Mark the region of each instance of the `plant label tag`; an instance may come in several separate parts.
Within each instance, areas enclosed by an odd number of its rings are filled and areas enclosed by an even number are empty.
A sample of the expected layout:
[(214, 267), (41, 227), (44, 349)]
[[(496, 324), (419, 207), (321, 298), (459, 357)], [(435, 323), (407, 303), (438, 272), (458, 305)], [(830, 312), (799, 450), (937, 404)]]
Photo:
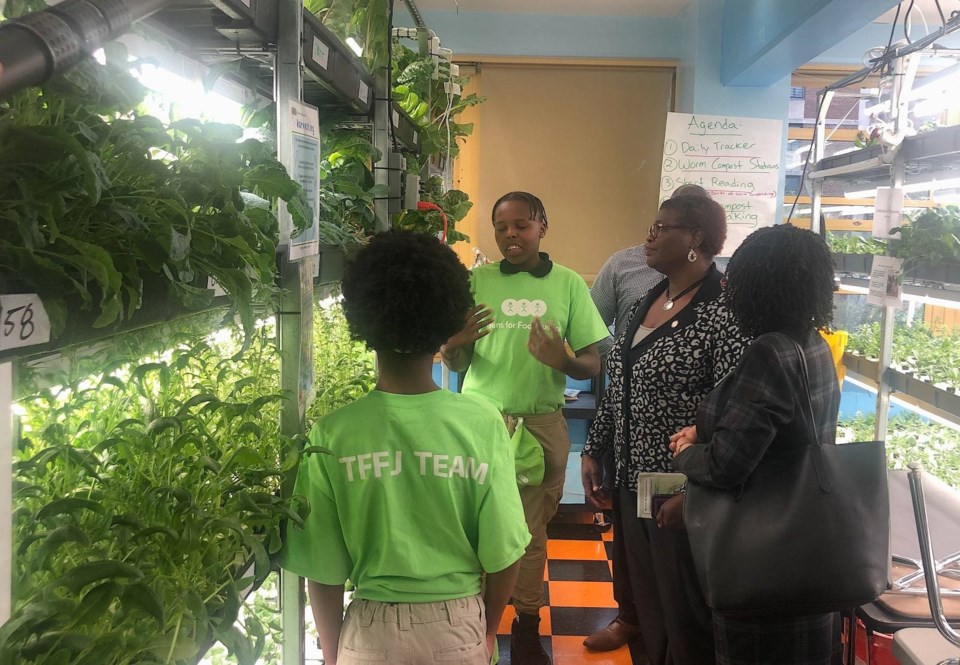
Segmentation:
[(208, 276), (208, 281), (207, 288), (214, 291), (214, 297), (224, 296), (227, 295), (226, 292), (219, 282), (212, 276)]
[(393, 111), (392, 109), (392, 121), (394, 128), (398, 127), (399, 125), (400, 118), (399, 113), (395, 108)]
[(417, 131), (414, 131), (413, 134), (413, 143), (417, 144), (419, 136)]
[(33, 294), (0, 295), (0, 351), (46, 343), (50, 341), (50, 324), (48, 316), (38, 295)]
[(369, 93), (369, 86), (362, 80), (359, 81), (357, 97), (361, 102), (366, 103), (368, 99)]
[(330, 50), (328, 46), (318, 38), (314, 36), (312, 58), (315, 63), (325, 70), (328, 70), (329, 60), (329, 56)]

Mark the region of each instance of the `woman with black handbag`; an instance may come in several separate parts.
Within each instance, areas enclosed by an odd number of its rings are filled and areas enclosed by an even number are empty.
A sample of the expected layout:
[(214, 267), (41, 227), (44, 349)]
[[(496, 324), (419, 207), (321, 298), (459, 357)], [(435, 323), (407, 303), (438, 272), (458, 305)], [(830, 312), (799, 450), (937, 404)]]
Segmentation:
[[(727, 270), (726, 302), (743, 331), (757, 336), (735, 369), (699, 404), (695, 427), (688, 427), (671, 437), (674, 468), (689, 478), (685, 515), (695, 561), (708, 602), (713, 607), (715, 646), (718, 665), (829, 665), (840, 651), (837, 614), (817, 611), (815, 604), (798, 608), (783, 600), (771, 600), (772, 607), (762, 607), (764, 598), (748, 600), (739, 608), (729, 597), (754, 582), (752, 576), (771, 572), (771, 578), (761, 584), (760, 595), (775, 597), (774, 589), (792, 569), (789, 541), (781, 552), (770, 552), (760, 543), (768, 526), (787, 516), (771, 515), (742, 536), (747, 554), (754, 546), (761, 559), (742, 569), (741, 579), (723, 579), (724, 538), (733, 535), (705, 522), (698, 504), (710, 509), (729, 499), (728, 511), (736, 516), (741, 498), (753, 497), (752, 475), (770, 460), (783, 459), (782, 491), (774, 488), (770, 494), (789, 493), (796, 474), (794, 453), (811, 444), (811, 436), (819, 439), (815, 449), (834, 448), (840, 393), (830, 349), (816, 329), (831, 323), (833, 306), (833, 266), (827, 245), (817, 235), (786, 224), (756, 231), (748, 237), (732, 257)], [(789, 533), (784, 540), (795, 542), (818, 538), (815, 526), (806, 533)], [(785, 498), (786, 512), (805, 510), (796, 496)], [(815, 572), (819, 561), (809, 560), (796, 563)], [(811, 484), (818, 491), (816, 477)]]

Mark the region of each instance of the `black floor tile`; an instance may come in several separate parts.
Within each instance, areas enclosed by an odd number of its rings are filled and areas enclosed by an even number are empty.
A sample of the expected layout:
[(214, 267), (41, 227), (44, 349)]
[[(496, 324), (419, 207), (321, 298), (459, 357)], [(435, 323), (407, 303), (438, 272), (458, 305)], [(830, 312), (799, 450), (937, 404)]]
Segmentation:
[[(499, 661), (499, 665), (511, 665), (511, 660), (509, 651), (510, 639), (510, 635), (498, 635), (497, 639), (500, 657)], [(541, 642), (548, 655), (553, 656), (551, 639), (547, 636), (541, 636)]]
[(573, 581), (596, 582), (613, 582), (608, 561), (554, 560), (549, 560), (548, 565), (548, 573), (550, 581)]
[(563, 635), (586, 636), (607, 625), (617, 616), (618, 610), (614, 608), (579, 608), (550, 607), (552, 635)]
[(547, 534), (549, 539), (560, 540), (585, 540), (594, 541), (603, 539), (601, 533), (591, 524), (561, 523), (557, 523), (551, 522), (547, 528)]

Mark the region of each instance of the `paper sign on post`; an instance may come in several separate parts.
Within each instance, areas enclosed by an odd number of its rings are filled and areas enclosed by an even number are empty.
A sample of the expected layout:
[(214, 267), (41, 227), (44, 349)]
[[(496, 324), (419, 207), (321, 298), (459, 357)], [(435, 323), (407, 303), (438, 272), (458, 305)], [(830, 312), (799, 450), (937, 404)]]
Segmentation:
[(777, 205), (783, 130), (780, 120), (678, 113), (668, 113), (667, 117), (661, 176), (659, 202), (669, 198), (675, 189), (684, 184), (700, 185), (724, 208), (727, 218), (727, 238), (720, 255), (730, 256), (746, 236), (758, 228), (774, 224), (779, 216)]
[(878, 187), (875, 202), (872, 233), (873, 237), (884, 239), (900, 237), (899, 231), (891, 236), (890, 228), (899, 228), (902, 223), (902, 216), (904, 193), (902, 188)]
[(292, 237), (292, 221), (285, 206), (282, 207), (282, 241), (289, 241), (289, 260), (298, 260), (304, 257), (319, 254), (319, 174), (320, 152), (319, 115), (317, 108), (292, 99), (287, 101), (287, 112), (290, 116), (289, 131), (282, 138), (289, 150), (284, 153), (290, 155), (290, 162), (287, 166), (291, 178), (301, 185), (306, 194), (310, 211), (311, 226), (298, 236)]
[(868, 303), (882, 306), (887, 305), (902, 309), (902, 259), (883, 256), (874, 256), (870, 278), (867, 301)]

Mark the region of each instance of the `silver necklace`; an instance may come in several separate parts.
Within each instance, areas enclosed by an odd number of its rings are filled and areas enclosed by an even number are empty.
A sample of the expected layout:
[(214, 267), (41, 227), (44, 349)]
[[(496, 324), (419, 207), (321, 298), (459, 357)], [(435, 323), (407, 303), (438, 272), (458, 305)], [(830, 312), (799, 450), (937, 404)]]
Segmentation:
[(706, 276), (690, 285), (679, 293), (673, 296), (670, 295), (669, 290), (669, 282), (666, 291), (666, 300), (662, 306), (663, 311), (668, 311), (672, 309), (675, 303), (674, 301), (680, 298), (701, 284), (704, 280)]

